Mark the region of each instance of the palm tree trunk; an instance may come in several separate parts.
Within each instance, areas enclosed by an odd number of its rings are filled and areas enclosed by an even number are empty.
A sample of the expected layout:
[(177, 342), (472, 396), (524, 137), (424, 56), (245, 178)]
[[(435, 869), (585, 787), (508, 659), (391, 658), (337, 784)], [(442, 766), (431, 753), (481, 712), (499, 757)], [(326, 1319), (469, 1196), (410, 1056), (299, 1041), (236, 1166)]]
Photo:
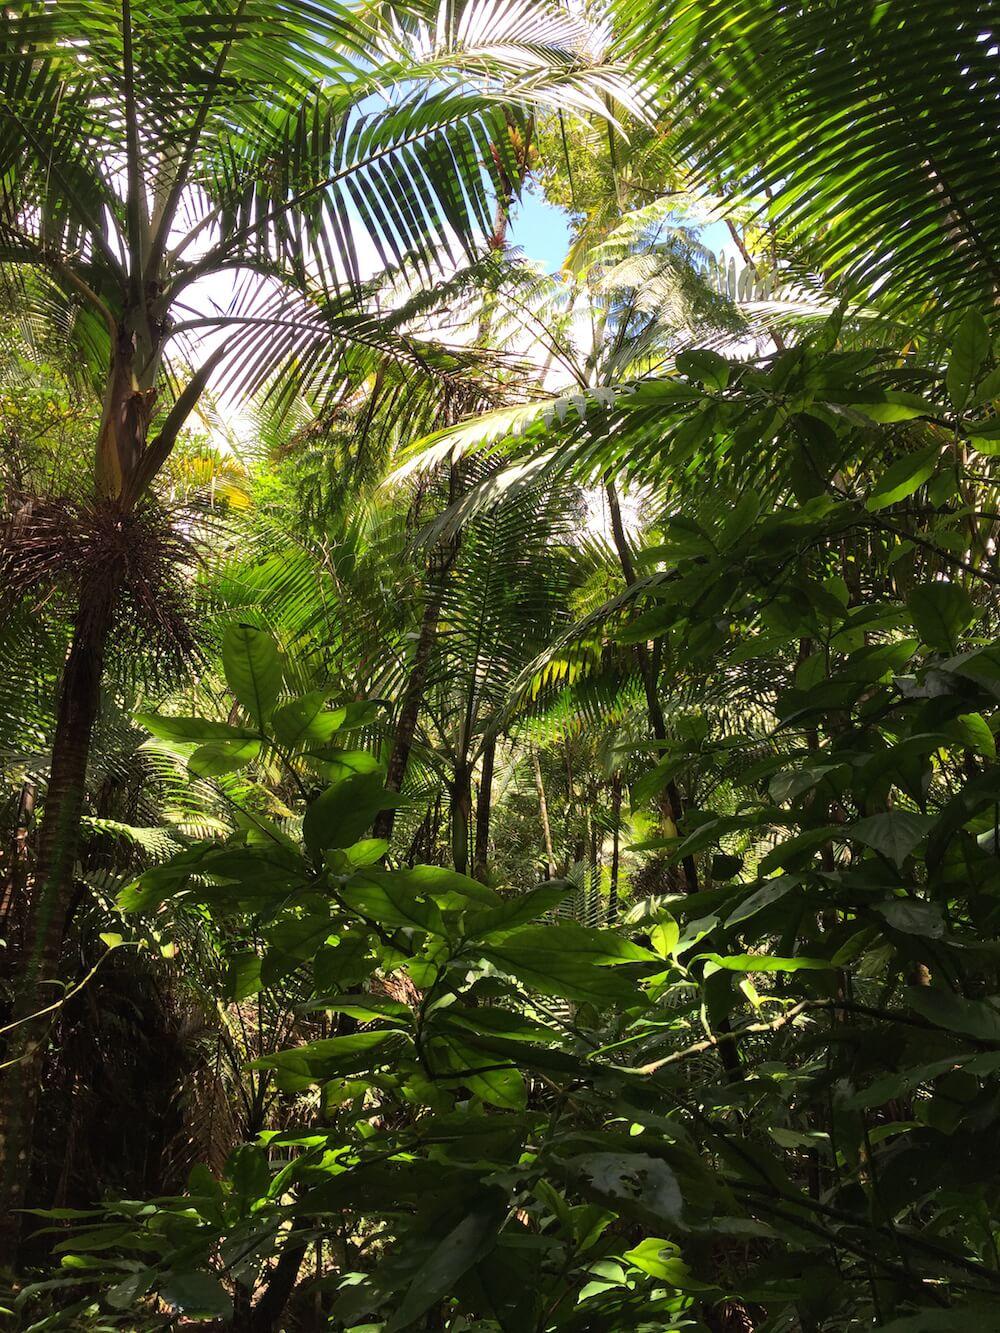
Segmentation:
[(608, 925), (614, 925), (617, 921), (619, 909), (620, 840), (620, 831), (622, 788), (621, 775), (616, 773), (613, 779), (612, 792), (612, 838), (613, 838), (607, 915)]
[[(644, 689), (650, 726), (656, 740), (662, 742), (667, 739), (665, 720), (656, 690), (656, 673), (647, 645), (638, 642), (634, 647)], [(631, 587), (636, 581), (634, 566), (622, 518), (616, 489), (613, 482), (607, 480), (606, 489), (614, 541), (626, 587)], [(683, 815), (683, 801), (676, 783), (671, 779), (666, 783), (664, 791), (666, 798), (664, 813), (677, 825)], [(699, 886), (697, 869), (693, 856), (688, 855), (682, 861), (686, 891), (696, 892)]]
[[(389, 790), (398, 791), (402, 788), (412, 748), (434, 646), (444, 593), (444, 577), (436, 579), (425, 605), (416, 650), (397, 719), (387, 766), (386, 786)], [(373, 825), (373, 837), (391, 840), (395, 816), (394, 808), (378, 812)]]
[(483, 751), (476, 810), (475, 833), (474, 876), (482, 882), (486, 882), (488, 869), (488, 852), (493, 780), (495, 763), (496, 737), (491, 737), (487, 742)]
[(464, 762), (460, 761), (456, 765), (451, 790), (451, 835), (453, 868), (460, 874), (468, 874), (469, 834), (472, 811), (471, 768)]
[[(658, 741), (666, 740), (665, 720), (656, 690), (656, 672), (646, 644), (636, 644), (636, 653), (646, 695), (648, 715), (654, 736)], [(606, 487), (614, 539), (626, 585), (631, 587), (635, 582), (635, 572), (622, 519), (616, 490), (613, 481), (607, 480)], [(733, 1082), (742, 1079), (743, 1075), (741, 1058), (735, 1042), (723, 1042), (718, 1046), (720, 1060), (728, 1078)], [(683, 815), (683, 802), (675, 782), (671, 779), (664, 788), (667, 802), (664, 812), (676, 824)], [(693, 893), (698, 891), (699, 883), (696, 865), (693, 855), (687, 855), (682, 860), (686, 892)], [(718, 1024), (719, 1032), (726, 1033), (732, 1030), (728, 1018)]]
[[(386, 786), (389, 790), (400, 791), (405, 777), (435, 646), (438, 626), (450, 571), (458, 555), (460, 541), (457, 537), (438, 546), (432, 553), (428, 565), (428, 591), (415, 653), (397, 719), (387, 766)], [(373, 824), (373, 837), (390, 840), (394, 826), (395, 810), (389, 809), (378, 813)], [(460, 486), (460, 469), (452, 463), (449, 474), (449, 502), (455, 501)]]
[(90, 744), (99, 706), (105, 651), (114, 611), (116, 589), (107, 585), (82, 590), (72, 641), (63, 674), (32, 896), (25, 919), (23, 955), (11, 1018), (11, 1033), (0, 1078), (0, 1267), (13, 1266), (20, 1228), (20, 1215), (13, 1211), (24, 1206), (30, 1179), (34, 1112), (37, 1102), (49, 1016), (38, 1013), (59, 996), (50, 989), (58, 979), (58, 965), (73, 889)]
[(546, 857), (546, 880), (552, 880), (555, 875), (555, 863), (552, 836), (545, 791), (537, 749), (533, 747), (531, 751), (535, 783), (539, 806), (539, 811)]

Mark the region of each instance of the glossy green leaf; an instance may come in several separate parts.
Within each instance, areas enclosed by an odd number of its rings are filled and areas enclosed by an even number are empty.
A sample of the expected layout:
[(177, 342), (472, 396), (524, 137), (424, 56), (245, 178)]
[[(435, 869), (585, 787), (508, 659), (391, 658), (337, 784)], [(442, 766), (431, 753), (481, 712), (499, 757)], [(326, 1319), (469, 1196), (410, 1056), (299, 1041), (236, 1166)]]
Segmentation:
[(439, 935), (446, 934), (444, 922), (437, 904), (431, 899), (420, 896), (395, 874), (367, 870), (359, 873), (340, 890), (340, 896), (345, 905), (369, 920), (387, 928), (408, 927)]
[(935, 823), (934, 818), (905, 810), (891, 810), (855, 822), (849, 826), (847, 831), (853, 838), (878, 852), (900, 867), (928, 833)]
[(494, 1188), (483, 1191), (466, 1215), (445, 1235), (422, 1265), (408, 1288), (400, 1305), (384, 1326), (384, 1333), (397, 1333), (411, 1326), (442, 1298), (450, 1293), (461, 1278), (493, 1248), (506, 1211), (506, 1197)]
[(721, 969), (742, 972), (795, 972), (805, 970), (830, 970), (834, 967), (830, 961), (808, 957), (784, 957), (767, 954), (745, 954), (722, 956), (715, 953), (698, 954), (696, 958), (712, 962)]
[(961, 412), (967, 404), (980, 369), (989, 351), (990, 339), (985, 321), (978, 311), (972, 310), (965, 315), (959, 327), (952, 346), (946, 374), (946, 386), (949, 399), (956, 412)]
[(943, 581), (937, 581), (916, 587), (907, 597), (907, 604), (913, 624), (925, 644), (941, 652), (952, 653), (956, 651), (960, 634), (976, 619), (976, 611), (967, 591), (959, 584)]
[(896, 460), (877, 483), (864, 503), (869, 511), (874, 512), (907, 498), (931, 477), (937, 466), (940, 456), (940, 446), (935, 444), (913, 454), (906, 455)]
[(159, 1295), (163, 1301), (190, 1316), (206, 1318), (230, 1318), (232, 1314), (232, 1301), (225, 1289), (217, 1278), (205, 1272), (180, 1272), (172, 1275), (159, 1287)]
[(327, 709), (326, 705), (329, 698), (329, 690), (317, 690), (292, 699), (274, 709), (270, 725), (273, 734), (282, 745), (292, 749), (302, 747), (328, 744), (344, 722), (347, 712), (346, 708)]
[(226, 680), (234, 695), (258, 725), (263, 728), (269, 719), (281, 689), (283, 676), (281, 660), (276, 642), (270, 634), (252, 625), (236, 623), (228, 627), (224, 636), (222, 654)]
[(138, 713), (135, 720), (155, 736), (166, 741), (183, 744), (191, 743), (202, 744), (207, 742), (253, 740), (258, 734), (247, 728), (233, 726), (226, 723), (195, 717), (166, 716), (160, 714)]
[(689, 1265), (681, 1259), (676, 1245), (662, 1239), (647, 1238), (638, 1245), (625, 1252), (622, 1257), (637, 1268), (677, 1289), (690, 1291), (711, 1290), (710, 1286), (692, 1277)]
[(309, 804), (303, 820), (303, 835), (307, 847), (314, 857), (329, 848), (345, 849), (356, 843), (370, 828), (376, 814), (381, 810), (398, 806), (403, 801), (399, 794), (385, 789), (382, 774), (377, 773), (355, 774), (335, 783)]
[(910, 986), (906, 992), (906, 1001), (913, 1010), (938, 1027), (990, 1042), (1000, 1042), (1000, 998), (996, 997), (982, 1000), (970, 1000), (938, 987)]
[(262, 742), (255, 740), (221, 740), (211, 741), (198, 747), (188, 760), (189, 771), (199, 777), (210, 778), (219, 776), (242, 769), (259, 756)]

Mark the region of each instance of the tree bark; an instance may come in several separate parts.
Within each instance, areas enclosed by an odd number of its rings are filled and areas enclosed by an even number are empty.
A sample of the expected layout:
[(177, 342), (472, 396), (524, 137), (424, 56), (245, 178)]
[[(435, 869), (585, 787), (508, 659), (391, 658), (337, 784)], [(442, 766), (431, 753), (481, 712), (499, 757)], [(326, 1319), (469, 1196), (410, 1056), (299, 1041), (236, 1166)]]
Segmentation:
[[(458, 555), (459, 538), (441, 544), (432, 552), (428, 565), (428, 590), (416, 650), (397, 719), (387, 766), (386, 786), (390, 790), (400, 792), (404, 780), (420, 714), (437, 634), (437, 630), (450, 571)], [(391, 840), (395, 817), (395, 809), (378, 812), (373, 825), (373, 837)], [(452, 463), (449, 475), (449, 501), (454, 502), (460, 486), (459, 468)]]
[(621, 775), (616, 773), (613, 779), (612, 790), (612, 860), (611, 864), (607, 916), (609, 926), (614, 925), (618, 919), (619, 907), (620, 841), (620, 832), (622, 785)]
[(488, 870), (489, 837), (496, 744), (496, 736), (491, 736), (483, 749), (480, 778), (476, 809), (475, 832), (474, 876), (482, 882), (486, 882)]
[(21, 935), (26, 899), (28, 880), (29, 842), (31, 827), (33, 822), (37, 789), (34, 780), (26, 778), (22, 784), (15, 820), (6, 885), (0, 903), (0, 925), (9, 950), (19, 951), (22, 942)]
[[(656, 674), (648, 648), (644, 643), (637, 643), (634, 648), (644, 689), (650, 726), (656, 740), (662, 742), (667, 740), (665, 720), (656, 689)], [(627, 587), (633, 586), (636, 580), (633, 562), (621, 515), (617, 492), (613, 482), (606, 481), (606, 492), (612, 524), (613, 537), (623, 577)], [(677, 825), (683, 815), (683, 801), (674, 779), (669, 779), (664, 788), (666, 799), (664, 813)], [(699, 886), (697, 868), (693, 856), (685, 856), (682, 862), (686, 891), (696, 892)]]
[(63, 674), (49, 776), (39, 840), (35, 885), (24, 926), (24, 948), (11, 1019), (13, 1026), (0, 1075), (0, 1267), (13, 1267), (20, 1233), (20, 1215), (14, 1211), (24, 1206), (30, 1181), (34, 1115), (38, 1097), (45, 1040), (52, 1017), (37, 1014), (59, 996), (51, 988), (58, 983), (58, 965), (73, 889), (91, 737), (98, 713), (105, 651), (113, 617), (116, 589), (105, 586), (82, 589), (71, 645)]
[[(656, 690), (656, 674), (648, 648), (642, 643), (636, 645), (636, 654), (643, 682), (650, 724), (655, 740), (666, 741), (665, 721)], [(626, 585), (630, 587), (636, 582), (634, 568), (622, 519), (616, 490), (613, 481), (607, 480), (606, 487), (614, 539)], [(735, 1042), (724, 1042), (719, 1045), (719, 1057), (729, 1081), (737, 1081), (743, 1078), (742, 1061)], [(683, 815), (683, 801), (672, 778), (665, 787), (668, 806), (664, 811), (676, 824)], [(697, 892), (699, 887), (697, 870), (693, 855), (687, 855), (682, 862), (686, 890), (690, 893)], [(717, 1025), (720, 1032), (732, 1031), (727, 1018)]]
[(537, 750), (533, 747), (531, 751), (535, 783), (539, 804), (539, 811), (546, 857), (546, 880), (552, 880), (555, 875), (555, 863), (552, 836), (547, 804), (540, 763)]
[[(413, 662), (397, 719), (387, 766), (386, 786), (390, 790), (400, 792), (405, 777), (416, 729), (433, 651), (444, 592), (444, 581), (441, 577), (436, 580), (426, 601)], [(378, 812), (373, 825), (373, 837), (391, 840), (396, 810), (388, 809)]]
[(472, 812), (471, 769), (467, 764), (459, 762), (456, 766), (451, 789), (451, 837), (453, 866), (456, 872), (463, 875), (468, 873), (469, 835)]

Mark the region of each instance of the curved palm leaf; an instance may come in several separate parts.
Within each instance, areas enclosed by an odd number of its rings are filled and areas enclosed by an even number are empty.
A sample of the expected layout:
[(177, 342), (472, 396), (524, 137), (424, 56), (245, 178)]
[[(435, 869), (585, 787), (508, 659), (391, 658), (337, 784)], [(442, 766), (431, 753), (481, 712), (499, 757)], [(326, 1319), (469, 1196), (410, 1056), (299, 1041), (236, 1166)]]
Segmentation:
[(634, 52), (671, 110), (677, 150), (711, 185), (724, 178), (734, 197), (754, 200), (786, 237), (799, 244), (828, 278), (842, 281), (848, 294), (867, 296), (887, 283), (895, 298), (916, 307), (929, 299), (956, 307), (990, 304), (1000, 279), (1000, 221), (995, 204), (1000, 175), (1000, 83), (996, 55), (996, 16), (990, 6), (964, 0), (898, 0), (890, 5), (848, 0), (834, 4), (786, 3), (782, 0), (672, 0), (667, 5), (641, 0), (617, 0), (623, 48)]

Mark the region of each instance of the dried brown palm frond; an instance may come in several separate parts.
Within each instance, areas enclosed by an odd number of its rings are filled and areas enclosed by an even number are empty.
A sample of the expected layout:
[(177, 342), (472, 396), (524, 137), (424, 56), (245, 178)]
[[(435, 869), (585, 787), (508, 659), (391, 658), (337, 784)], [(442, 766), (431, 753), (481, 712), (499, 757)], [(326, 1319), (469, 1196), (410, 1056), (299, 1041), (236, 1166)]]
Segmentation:
[(238, 1090), (240, 1077), (239, 1062), (221, 1026), (210, 1014), (191, 1009), (180, 1015), (177, 1033), (178, 1043), (185, 1057), (173, 1103), (179, 1128), (165, 1148), (161, 1168), (165, 1184), (181, 1188), (194, 1164), (203, 1163), (217, 1175), (221, 1175), (229, 1154), (246, 1137), (247, 1127)]
[(129, 511), (110, 501), (24, 494), (8, 497), (8, 512), (0, 522), (0, 607), (10, 607), (29, 598), (72, 597), (86, 628), (87, 618), (102, 619), (110, 598), (114, 603), (114, 645), (126, 651), (142, 648), (165, 664), (183, 662), (196, 652), (189, 590), (199, 558), (195, 546), (153, 501)]

